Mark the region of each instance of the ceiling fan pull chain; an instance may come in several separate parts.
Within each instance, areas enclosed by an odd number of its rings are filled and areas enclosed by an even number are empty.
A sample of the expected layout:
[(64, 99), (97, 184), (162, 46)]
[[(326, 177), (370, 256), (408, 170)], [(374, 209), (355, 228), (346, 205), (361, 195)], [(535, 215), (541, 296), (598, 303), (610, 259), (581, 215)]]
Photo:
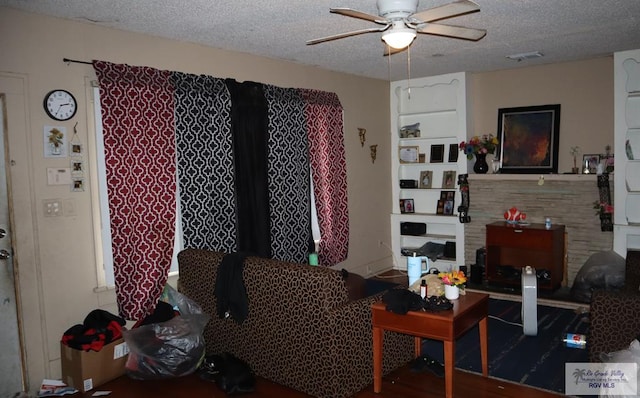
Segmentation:
[(408, 99), (411, 99), (411, 82), (410, 84), (411, 76), (411, 64), (410, 66), (411, 60), (411, 47), (410, 45), (407, 49), (407, 58), (408, 60), (407, 64), (408, 80)]

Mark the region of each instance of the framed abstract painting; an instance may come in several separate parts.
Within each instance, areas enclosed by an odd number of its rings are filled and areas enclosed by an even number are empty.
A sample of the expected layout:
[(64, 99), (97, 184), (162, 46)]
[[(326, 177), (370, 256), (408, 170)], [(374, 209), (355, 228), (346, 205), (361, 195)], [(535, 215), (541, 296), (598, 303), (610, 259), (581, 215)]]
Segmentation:
[(500, 108), (498, 114), (498, 136), (499, 144), (497, 156), (500, 160), (500, 173), (523, 174), (527, 173), (540, 174), (558, 173), (558, 156), (560, 113), (560, 104), (510, 108)]

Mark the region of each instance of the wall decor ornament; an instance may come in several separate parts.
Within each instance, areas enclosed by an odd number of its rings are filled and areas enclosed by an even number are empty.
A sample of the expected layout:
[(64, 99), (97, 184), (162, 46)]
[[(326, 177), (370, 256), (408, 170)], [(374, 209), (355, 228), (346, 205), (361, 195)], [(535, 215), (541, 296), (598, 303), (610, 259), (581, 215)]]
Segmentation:
[(372, 161), (372, 163), (376, 163), (375, 162), (377, 155), (377, 145), (370, 145), (370, 154)]
[(365, 142), (366, 142), (366, 129), (362, 128), (358, 128), (358, 132), (361, 145), (361, 147), (363, 147)]
[(67, 157), (67, 139), (66, 128), (62, 126), (44, 126), (44, 158), (62, 158)]

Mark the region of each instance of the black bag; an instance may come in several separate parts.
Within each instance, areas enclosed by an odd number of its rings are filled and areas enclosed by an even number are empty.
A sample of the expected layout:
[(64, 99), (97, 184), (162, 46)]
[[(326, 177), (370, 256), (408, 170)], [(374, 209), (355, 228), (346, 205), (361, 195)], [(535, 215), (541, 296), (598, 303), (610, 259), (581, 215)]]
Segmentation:
[(399, 314), (405, 314), (409, 311), (417, 311), (423, 309), (424, 302), (421, 296), (407, 289), (391, 289), (384, 294), (382, 298), (384, 303), (386, 304), (386, 310)]
[(201, 378), (215, 382), (226, 394), (233, 395), (255, 392), (255, 376), (249, 365), (244, 361), (236, 357), (230, 353), (224, 353), (219, 355), (210, 355), (206, 356), (198, 372)]

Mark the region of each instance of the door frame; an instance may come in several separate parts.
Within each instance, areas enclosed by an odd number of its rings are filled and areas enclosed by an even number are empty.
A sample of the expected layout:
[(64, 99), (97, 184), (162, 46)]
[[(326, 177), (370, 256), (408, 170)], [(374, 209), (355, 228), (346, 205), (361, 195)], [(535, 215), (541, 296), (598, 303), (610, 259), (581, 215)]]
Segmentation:
[(8, 201), (11, 224), (17, 313), (23, 376), (23, 391), (37, 391), (42, 379), (48, 378), (49, 370), (49, 354), (46, 341), (46, 325), (43, 320), (42, 278), (39, 261), (39, 251), (36, 241), (37, 232), (33, 162), (33, 138), (31, 133), (28, 96), (29, 88), (27, 75), (0, 71), (0, 91), (4, 96), (5, 107), (4, 132), (6, 143), (6, 168), (8, 191)]

